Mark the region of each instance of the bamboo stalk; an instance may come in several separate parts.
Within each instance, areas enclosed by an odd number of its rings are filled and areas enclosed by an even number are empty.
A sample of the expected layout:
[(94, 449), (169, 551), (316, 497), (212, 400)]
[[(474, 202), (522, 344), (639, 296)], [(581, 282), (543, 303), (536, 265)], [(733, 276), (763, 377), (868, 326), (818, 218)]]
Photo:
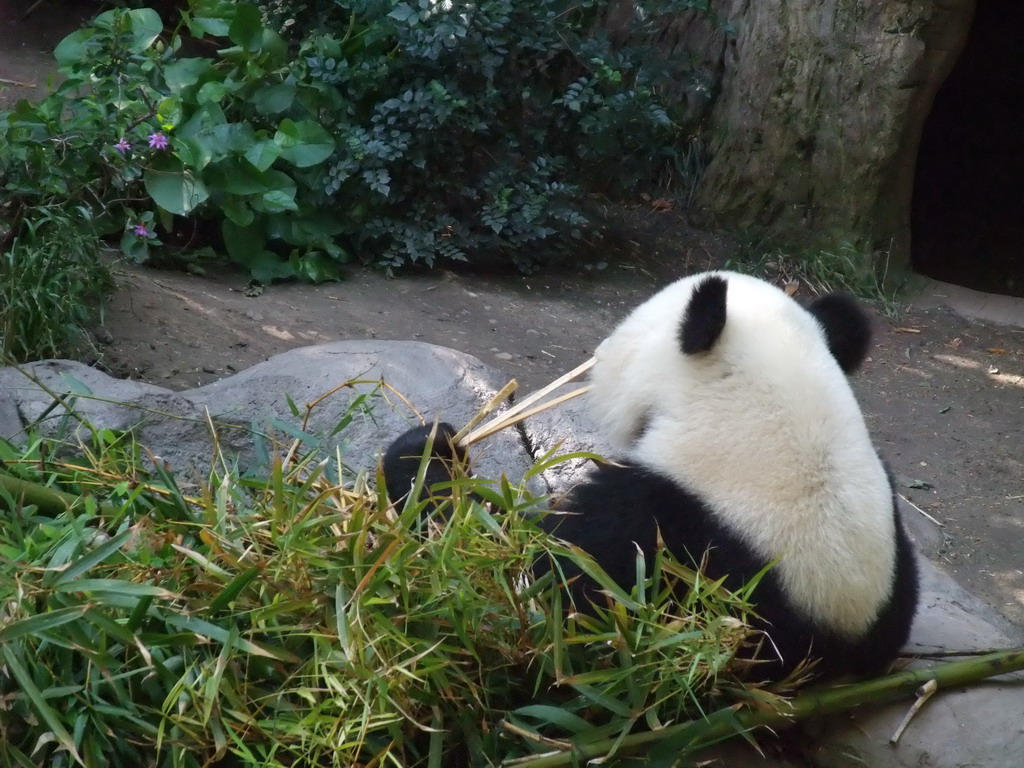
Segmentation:
[[(36, 506), (41, 513), (50, 516), (55, 516), (80, 503), (81, 497), (46, 486), (16, 477), (5, 472), (0, 472), (0, 487), (10, 495), (16, 502), (20, 500), (26, 504)], [(6, 499), (0, 496), (0, 506), (7, 506)]]
[(466, 447), (486, 438), (493, 434), (528, 418), (536, 414), (579, 396), (585, 393), (591, 389), (591, 385), (586, 385), (535, 407), (527, 411), (518, 413), (512, 416), (506, 416), (499, 420), (493, 420), (483, 427), (464, 438), (462, 445)]
[(592, 368), (596, 360), (592, 357), (586, 361), (541, 389), (525, 398), (514, 406), (472, 432), (462, 434), (472, 427), (472, 423), (456, 435), (456, 442), (465, 447), (528, 417), (560, 403), (584, 393), (589, 387), (580, 388), (568, 396), (564, 396), (524, 413), (529, 407), (568, 382), (574, 380)]
[(627, 755), (642, 751), (652, 746), (670, 741), (681, 752), (690, 752), (759, 727), (780, 728), (798, 721), (846, 711), (862, 705), (887, 703), (917, 691), (919, 687), (932, 681), (937, 688), (953, 688), (1003, 674), (1024, 669), (1024, 647), (922, 669), (904, 671), (883, 678), (806, 693), (790, 699), (788, 711), (739, 710), (730, 707), (715, 711), (702, 720), (695, 720), (654, 731), (632, 734), (620, 739), (607, 739), (579, 745), (569, 751), (513, 760), (503, 764), (512, 768), (555, 768), (580, 764), (606, 755), (619, 743), (615, 755)]
[(461, 429), (452, 437), (452, 442), (457, 445), (468, 446), (469, 442), (462, 442), (470, 432), (481, 421), (503, 403), (515, 392), (518, 387), (518, 382), (513, 378), (498, 392), (494, 395), (488, 403)]

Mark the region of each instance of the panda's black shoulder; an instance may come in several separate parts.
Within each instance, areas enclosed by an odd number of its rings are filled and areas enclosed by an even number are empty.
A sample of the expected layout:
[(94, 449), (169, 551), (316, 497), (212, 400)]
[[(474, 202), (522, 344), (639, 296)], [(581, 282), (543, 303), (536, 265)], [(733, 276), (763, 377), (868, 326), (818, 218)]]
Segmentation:
[(544, 527), (559, 537), (576, 545), (595, 556), (609, 576), (626, 589), (635, 584), (637, 550), (641, 550), (649, 563), (657, 550), (659, 534), (667, 549), (682, 562), (696, 566), (703, 561), (710, 544), (713, 549), (706, 561), (713, 578), (727, 576), (732, 588), (739, 588), (764, 567), (763, 560), (755, 556), (736, 534), (721, 524), (705, 502), (689, 489), (656, 471), (634, 464), (601, 464), (596, 466), (588, 480), (573, 488), (544, 520)]

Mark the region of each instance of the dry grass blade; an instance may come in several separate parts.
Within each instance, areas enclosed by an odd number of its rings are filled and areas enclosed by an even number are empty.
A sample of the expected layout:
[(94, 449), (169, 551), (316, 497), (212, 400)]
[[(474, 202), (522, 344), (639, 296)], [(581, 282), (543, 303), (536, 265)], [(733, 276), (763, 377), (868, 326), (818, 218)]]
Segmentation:
[(539, 406), (529, 408), (552, 392), (589, 371), (597, 360), (592, 357), (585, 362), (521, 401), (513, 407), (468, 434), (464, 434), (478, 419), (476, 418), (463, 430), (456, 435), (456, 442), (464, 447), (468, 446), (521, 421), (528, 417), (578, 396), (589, 390), (589, 386), (582, 387)]
[(479, 423), (509, 398), (515, 392), (518, 387), (518, 382), (513, 378), (498, 392), (494, 395), (488, 403), (460, 430), (452, 438), (453, 442), (457, 444), (462, 444), (462, 441)]

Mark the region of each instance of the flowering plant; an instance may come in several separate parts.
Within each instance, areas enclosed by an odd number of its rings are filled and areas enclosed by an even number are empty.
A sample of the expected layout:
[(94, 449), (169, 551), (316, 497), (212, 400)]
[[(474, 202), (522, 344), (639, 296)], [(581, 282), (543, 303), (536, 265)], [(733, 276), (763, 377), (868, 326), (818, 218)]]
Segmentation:
[[(21, 103), (0, 118), (0, 136), (12, 149), (0, 155), (0, 172), (7, 180), (0, 202), (15, 213), (13, 229), (37, 206), (69, 203), (99, 235), (117, 236), (131, 256), (146, 259), (157, 242), (194, 242), (193, 232), (219, 232), (214, 243), (261, 280), (299, 276), (317, 281), (338, 276), (339, 265), (354, 257), (390, 268), (413, 262), (478, 259), (510, 260), (526, 270), (553, 256), (575, 253), (589, 224), (579, 202), (585, 188), (632, 193), (661, 174), (685, 187), (694, 181), (678, 163), (697, 131), (664, 105), (659, 95), (683, 76), (636, 47), (615, 46), (591, 33), (599, 19), (599, 2), (584, 0), (569, 7), (561, 0), (452, 2), (365, 0), (355, 3), (313, 0), (314, 12), (299, 14), (300, 4), (286, 0), (262, 6), (231, 0), (193, 0), (172, 32), (152, 9), (111, 9), (63, 40), (54, 52), (66, 80), (41, 104)], [(182, 33), (196, 40), (213, 38), (207, 55), (182, 54)], [(686, 0), (651, 0), (647, 18), (659, 7), (686, 8)], [(144, 211), (153, 214), (144, 236), (135, 230)]]

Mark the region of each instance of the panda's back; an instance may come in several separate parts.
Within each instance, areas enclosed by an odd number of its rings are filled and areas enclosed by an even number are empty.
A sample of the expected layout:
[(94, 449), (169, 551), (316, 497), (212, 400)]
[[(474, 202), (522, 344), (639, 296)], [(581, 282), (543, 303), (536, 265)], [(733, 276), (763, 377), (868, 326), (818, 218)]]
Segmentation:
[[(636, 309), (599, 347), (591, 376), (590, 408), (605, 435), (631, 465), (627, 473), (603, 468), (589, 485), (570, 500), (584, 517), (606, 519), (612, 537), (629, 536), (621, 527), (633, 524), (652, 547), (657, 526), (675, 554), (699, 558), (710, 546), (723, 576), (750, 578), (768, 563), (775, 563), (757, 601), (801, 636), (810, 631), (822, 643), (834, 641), (845, 648), (870, 636), (908, 578), (898, 567), (905, 543), (895, 512), (892, 488), (846, 376), (866, 356), (870, 331), (864, 314), (844, 298), (827, 298), (809, 312), (781, 291), (755, 278), (729, 273), (710, 273), (677, 281)], [(609, 540), (605, 544), (628, 557), (628, 549)], [(633, 501), (618, 485), (633, 482)]]

